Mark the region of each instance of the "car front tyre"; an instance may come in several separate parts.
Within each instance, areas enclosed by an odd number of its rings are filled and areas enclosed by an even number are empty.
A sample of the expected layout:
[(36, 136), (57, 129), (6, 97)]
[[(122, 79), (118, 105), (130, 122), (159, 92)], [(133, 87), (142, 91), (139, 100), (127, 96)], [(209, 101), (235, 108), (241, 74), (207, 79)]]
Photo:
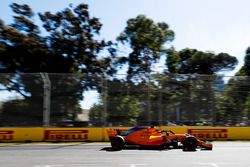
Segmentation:
[(198, 142), (196, 138), (191, 136), (189, 137), (188, 137), (184, 140), (183, 145), (183, 151), (196, 151), (197, 146)]
[(113, 150), (118, 151), (122, 150), (124, 148), (125, 142), (123, 138), (124, 137), (118, 136), (117, 136), (113, 138), (112, 137), (111, 144)]

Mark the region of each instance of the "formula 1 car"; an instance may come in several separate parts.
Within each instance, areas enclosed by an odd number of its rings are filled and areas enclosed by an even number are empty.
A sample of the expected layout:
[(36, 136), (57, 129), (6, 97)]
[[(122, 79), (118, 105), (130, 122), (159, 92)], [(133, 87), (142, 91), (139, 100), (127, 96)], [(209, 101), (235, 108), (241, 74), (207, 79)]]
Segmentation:
[(130, 129), (122, 131), (122, 132), (118, 129), (111, 129), (107, 130), (107, 131), (111, 144), (113, 150), (121, 150), (126, 146), (132, 145), (136, 145), (142, 147), (158, 148), (162, 149), (181, 148), (185, 151), (195, 151), (197, 147), (206, 150), (212, 150), (212, 144), (201, 140), (189, 134), (176, 134), (170, 130), (164, 131), (160, 131), (153, 127), (135, 127)]

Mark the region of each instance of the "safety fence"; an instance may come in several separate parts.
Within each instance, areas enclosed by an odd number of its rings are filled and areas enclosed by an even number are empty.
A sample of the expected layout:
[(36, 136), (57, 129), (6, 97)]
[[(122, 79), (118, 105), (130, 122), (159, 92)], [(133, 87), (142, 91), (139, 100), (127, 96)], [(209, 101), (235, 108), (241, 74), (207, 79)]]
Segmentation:
[[(100, 142), (109, 141), (106, 131), (110, 128), (106, 127), (104, 128), (0, 128), (0, 142)], [(200, 139), (213, 141), (228, 140), (250, 140), (250, 127), (217, 127), (207, 126), (203, 127), (191, 126), (172, 127), (166, 126), (158, 127), (159, 130), (171, 130), (177, 134), (181, 134), (188, 133), (193, 135)], [(129, 129), (129, 127), (113, 127), (114, 129), (125, 130)]]
[(241, 76), (230, 77), (221, 75), (196, 75), (156, 74), (140, 79), (127, 81), (127, 75), (105, 76), (89, 76), (77, 74), (58, 74), (44, 73), (24, 74), (17, 73), (13, 74), (0, 74), (0, 127), (76, 127), (145, 126), (153, 125), (162, 126), (250, 126), (250, 77)]

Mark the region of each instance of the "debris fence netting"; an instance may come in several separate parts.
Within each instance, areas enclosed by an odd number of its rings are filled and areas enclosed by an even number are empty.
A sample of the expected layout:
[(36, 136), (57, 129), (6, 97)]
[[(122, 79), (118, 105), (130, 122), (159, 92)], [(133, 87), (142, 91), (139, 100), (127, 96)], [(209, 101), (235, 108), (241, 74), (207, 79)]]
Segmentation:
[(123, 75), (118, 75), (110, 77), (98, 76), (88, 76), (77, 74), (57, 74), (43, 73), (21, 74), (0, 74), (0, 127), (92, 127), (115, 126), (145, 126), (149, 125), (168, 126), (249, 126), (250, 108), (250, 81), (249, 77), (240, 76), (236, 77), (231, 77), (220, 75), (178, 75), (168, 74), (152, 75), (147, 78), (129, 80)]

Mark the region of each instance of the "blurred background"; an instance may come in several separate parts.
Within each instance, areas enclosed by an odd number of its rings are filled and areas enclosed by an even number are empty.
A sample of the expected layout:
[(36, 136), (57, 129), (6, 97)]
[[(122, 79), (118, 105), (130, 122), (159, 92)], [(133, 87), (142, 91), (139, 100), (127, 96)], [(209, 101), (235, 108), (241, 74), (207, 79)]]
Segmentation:
[[(250, 4), (246, 1), (221, 0), (220, 2), (213, 0), (201, 2), (194, 0), (188, 2), (165, 0), (157, 0), (119, 1), (109, 0), (110, 3), (93, 1), (76, 1), (62, 0), (58, 5), (48, 0), (42, 2), (16, 0), (16, 2), (4, 1), (1, 6), (0, 15), (0, 126), (5, 127), (66, 127), (95, 127), (112, 126), (163, 125), (174, 126), (178, 125), (211, 126), (249, 126), (250, 108), (250, 51), (249, 32), (250, 24), (246, 21), (250, 15), (248, 8)], [(131, 12), (126, 11), (131, 8)]]
[[(152, 75), (144, 81), (128, 82), (124, 80), (124, 76), (119, 75), (112, 78), (105, 78), (91, 77), (82, 75), (64, 74), (32, 73), (34, 74), (1, 74), (0, 79), (1, 94), (0, 117), (2, 127), (39, 127), (43, 126), (52, 127), (91, 127), (114, 126), (142, 126), (146, 125), (169, 126), (183, 126), (187, 125), (192, 126), (249, 126), (249, 98), (247, 95), (250, 90), (248, 85), (249, 81), (249, 77), (234, 77), (203, 75), (172, 75), (158, 74)], [(91, 97), (91, 94), (96, 96)]]

